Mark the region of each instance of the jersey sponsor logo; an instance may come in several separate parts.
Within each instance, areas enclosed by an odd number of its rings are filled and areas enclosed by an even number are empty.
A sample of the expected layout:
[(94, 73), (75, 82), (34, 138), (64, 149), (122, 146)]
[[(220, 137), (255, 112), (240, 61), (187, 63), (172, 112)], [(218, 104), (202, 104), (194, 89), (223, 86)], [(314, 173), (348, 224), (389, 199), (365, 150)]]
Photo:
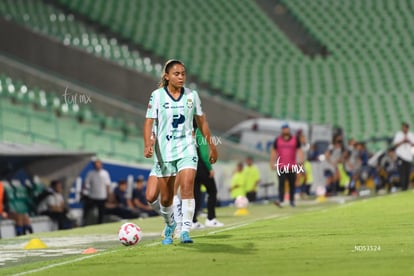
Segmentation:
[(166, 135), (166, 138), (168, 141), (173, 140), (182, 139), (186, 137), (185, 135), (177, 136), (170, 135)]
[(191, 98), (190, 98), (188, 99), (187, 100), (187, 106), (190, 110), (193, 106), (193, 102)]
[(179, 125), (184, 123), (185, 121), (185, 116), (182, 114), (178, 114), (180, 115), (173, 115), (173, 120), (172, 124), (173, 128), (178, 128)]
[(162, 106), (164, 109), (169, 109), (169, 108), (173, 109), (177, 109), (179, 108), (183, 109), (185, 107), (182, 105), (172, 105), (171, 107), (169, 102), (164, 103)]

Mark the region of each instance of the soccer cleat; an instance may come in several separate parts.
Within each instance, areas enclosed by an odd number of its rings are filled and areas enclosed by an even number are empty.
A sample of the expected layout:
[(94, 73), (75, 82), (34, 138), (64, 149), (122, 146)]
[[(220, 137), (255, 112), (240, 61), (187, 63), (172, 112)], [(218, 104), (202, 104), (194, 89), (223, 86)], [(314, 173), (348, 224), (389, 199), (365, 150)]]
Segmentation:
[(195, 230), (196, 229), (201, 229), (205, 228), (205, 226), (199, 222), (193, 222), (192, 225), (191, 229)]
[(166, 225), (164, 233), (164, 239), (162, 240), (162, 244), (165, 245), (169, 245), (173, 243), (173, 237), (174, 231), (176, 227), (176, 222), (174, 221), (175, 222), (171, 225)]
[(224, 225), (224, 224), (220, 222), (215, 218), (211, 220), (207, 219), (206, 218), (205, 225), (208, 227), (223, 227)]
[(290, 206), (292, 207), (296, 207), (295, 203), (294, 202), (290, 202)]
[(167, 226), (166, 224), (161, 234), (161, 237), (164, 238), (165, 238), (165, 233)]
[(188, 231), (182, 231), (181, 233), (180, 240), (181, 238), (181, 243), (193, 243), (193, 240), (190, 238), (189, 233)]
[(169, 245), (173, 244), (173, 239), (171, 237), (167, 237), (163, 239), (162, 242), (163, 245)]

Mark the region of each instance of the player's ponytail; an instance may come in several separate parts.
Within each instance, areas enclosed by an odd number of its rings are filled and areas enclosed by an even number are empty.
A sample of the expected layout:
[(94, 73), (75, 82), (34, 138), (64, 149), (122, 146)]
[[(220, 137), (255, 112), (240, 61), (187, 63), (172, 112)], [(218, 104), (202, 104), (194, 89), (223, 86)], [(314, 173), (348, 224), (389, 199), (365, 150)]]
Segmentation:
[(165, 74), (169, 72), (169, 71), (174, 65), (179, 64), (183, 66), (184, 66), (184, 63), (178, 60), (174, 59), (169, 59), (165, 64), (162, 71), (161, 79), (159, 85), (159, 87), (164, 87), (168, 85), (168, 81), (165, 77)]

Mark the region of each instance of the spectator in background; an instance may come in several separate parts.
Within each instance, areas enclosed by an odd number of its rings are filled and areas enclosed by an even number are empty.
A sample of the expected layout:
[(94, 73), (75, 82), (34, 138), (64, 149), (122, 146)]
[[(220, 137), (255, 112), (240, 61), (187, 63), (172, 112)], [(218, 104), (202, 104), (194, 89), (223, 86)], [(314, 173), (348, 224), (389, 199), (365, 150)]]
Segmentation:
[(119, 180), (118, 185), (110, 195), (108, 201), (105, 206), (106, 206), (106, 214), (115, 215), (123, 219), (131, 219), (139, 217), (139, 211), (133, 208), (132, 199), (127, 197), (127, 180)]
[(356, 140), (353, 138), (349, 138), (348, 141), (347, 150), (351, 152), (352, 154), (352, 152), (355, 148)]
[(333, 139), (332, 144), (329, 146), (327, 152), (325, 153), (326, 161), (331, 165), (331, 169), (332, 173), (336, 170), (336, 167), (342, 156), (345, 150), (342, 134), (338, 134), (333, 137)]
[(61, 182), (57, 180), (52, 180), (49, 190), (49, 194), (40, 202), (38, 206), (38, 210), (37, 210), (40, 215), (45, 215), (50, 217), (54, 221), (58, 223), (58, 230), (67, 229), (72, 229), (72, 224), (71, 220), (67, 216), (67, 210), (65, 206), (63, 195), (62, 196), (63, 191), (63, 187)]
[(2, 219), (6, 219), (8, 218), (9, 208), (8, 197), (6, 191), (5, 191), (3, 183), (0, 181), (0, 220)]
[(357, 141), (353, 138), (350, 138), (348, 142), (347, 150), (349, 151), (349, 158), (347, 161), (350, 163), (348, 164), (352, 164), (352, 170), (354, 171), (358, 170), (361, 165), (360, 155), (358, 149), (358, 145)]
[(362, 166), (361, 156), (359, 150), (359, 143), (355, 141), (352, 147), (348, 147), (348, 151), (349, 153), (347, 157), (344, 165), (346, 170), (350, 177), (350, 183), (348, 187), (349, 189), (349, 194), (352, 195), (356, 195), (357, 193), (357, 182), (360, 181), (360, 174)]
[(344, 192), (346, 189), (348, 195), (350, 191), (351, 175), (350, 170), (352, 170), (352, 165), (350, 162), (350, 158), (351, 154), (349, 150), (345, 150), (337, 166), (338, 182), (338, 186), (336, 190), (337, 191)]
[(328, 166), (324, 171), (324, 176), (326, 180), (326, 186), (327, 194), (336, 194), (337, 189), (339, 186), (339, 180), (338, 165), (344, 153), (345, 149), (342, 134), (334, 134), (331, 145), (329, 145), (328, 149), (325, 153), (325, 158), (327, 162)]
[(379, 156), (377, 166), (377, 171), (380, 178), (380, 184), (376, 187), (377, 191), (381, 189), (386, 188), (389, 193), (393, 189), (397, 179), (399, 180), (399, 176), (397, 164), (397, 156), (393, 147), (385, 152)]
[(231, 180), (230, 195), (233, 200), (240, 196), (244, 196), (246, 195), (245, 188), (245, 176), (243, 172), (244, 166), (243, 162), (239, 162), (237, 165), (236, 171), (234, 173)]
[(138, 210), (141, 217), (144, 213), (147, 216), (157, 216), (158, 214), (157, 212), (153, 210), (151, 206), (148, 203), (146, 199), (146, 193), (144, 187), (144, 177), (141, 175), (137, 177), (136, 181), (136, 185), (133, 191), (132, 198), (132, 202), (133, 208)]
[(309, 150), (307, 154), (307, 159), (310, 161), (319, 161), (320, 152), (317, 149), (317, 147), (315, 143), (313, 143), (312, 145), (311, 143)]
[(367, 180), (373, 173), (368, 163), (370, 157), (370, 153), (368, 151), (364, 142), (360, 142), (356, 144), (356, 147), (358, 152), (358, 156), (360, 163), (360, 167), (358, 172), (358, 176), (362, 186), (365, 186)]
[(9, 218), (15, 221), (15, 227), (16, 235), (19, 236), (27, 234), (31, 234), (33, 233), (33, 229), (31, 223), (30, 217), (26, 214), (16, 212), (15, 210), (10, 209), (10, 211), (8, 215)]
[(10, 205), (10, 202), (13, 195), (7, 194), (4, 184), (0, 181), (0, 195), (2, 198), (0, 203), (1, 207), (0, 218), (3, 219), (9, 218), (8, 219), (14, 220), (15, 224), (15, 231), (17, 236), (25, 235), (25, 234), (29, 233), (29, 234), (33, 233), (33, 229), (31, 223), (30, 217), (28, 215), (28, 207), (26, 204)]
[(306, 137), (302, 130), (299, 130), (296, 135), (298, 140), (299, 140), (300, 146), (301, 147), (304, 158), (307, 159), (310, 149), (310, 145), (307, 141)]
[(94, 208), (98, 208), (98, 224), (102, 224), (103, 220), (105, 208), (105, 203), (108, 199), (111, 181), (109, 173), (103, 168), (100, 160), (96, 160), (94, 163), (94, 170), (90, 171), (86, 176), (84, 188), (83, 193), (83, 225), (86, 225), (86, 220), (89, 214)]
[(256, 201), (257, 197), (257, 189), (260, 179), (260, 172), (256, 165), (253, 164), (253, 157), (249, 155), (246, 159), (246, 165), (243, 170), (244, 175), (245, 185), (246, 196), (250, 203)]
[[(296, 135), (301, 147), (303, 157), (304, 157), (303, 163), (304, 165), (304, 170), (296, 173), (296, 177), (295, 186), (299, 192), (302, 198), (305, 194), (309, 195), (309, 189), (310, 187), (308, 183), (307, 185), (307, 177), (305, 169), (305, 163), (308, 168), (309, 171), (310, 163), (306, 163), (307, 161), (308, 153), (310, 149), (310, 145), (307, 142), (306, 138), (302, 130), (299, 130)], [(297, 155), (296, 159), (300, 158)]]
[(305, 198), (310, 195), (310, 191), (313, 184), (314, 178), (313, 179), (312, 165), (310, 161), (306, 160), (303, 165), (304, 171), (304, 179), (300, 188), (302, 198)]
[(282, 208), (283, 204), (285, 191), (285, 181), (287, 180), (289, 184), (289, 198), (291, 207), (295, 207), (295, 191), (296, 175), (299, 170), (295, 170), (295, 168), (303, 167), (304, 157), (300, 142), (298, 137), (292, 135), (288, 124), (284, 124), (282, 127), (282, 134), (276, 138), (274, 142), (270, 158), (270, 164), (271, 168), (277, 170), (279, 181), (279, 199), (273, 203), (277, 206)]
[(403, 191), (407, 190), (409, 186), (410, 177), (411, 169), (413, 158), (412, 148), (414, 145), (414, 134), (409, 131), (409, 124), (403, 121), (401, 131), (397, 132), (394, 138), (393, 144), (396, 150), (396, 154), (398, 159), (397, 164), (400, 177), (400, 184)]

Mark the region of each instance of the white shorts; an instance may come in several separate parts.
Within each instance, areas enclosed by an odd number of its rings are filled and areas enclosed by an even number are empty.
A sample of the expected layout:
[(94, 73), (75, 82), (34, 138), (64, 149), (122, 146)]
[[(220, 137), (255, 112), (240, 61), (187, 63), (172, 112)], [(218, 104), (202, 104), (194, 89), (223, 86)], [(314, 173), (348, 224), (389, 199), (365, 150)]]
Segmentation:
[(177, 160), (166, 162), (161, 162), (155, 163), (151, 171), (150, 175), (155, 175), (158, 177), (164, 177), (175, 176), (179, 173), (178, 172), (184, 169), (192, 169), (197, 170), (197, 168), (198, 156), (195, 156), (191, 157), (185, 157)]

